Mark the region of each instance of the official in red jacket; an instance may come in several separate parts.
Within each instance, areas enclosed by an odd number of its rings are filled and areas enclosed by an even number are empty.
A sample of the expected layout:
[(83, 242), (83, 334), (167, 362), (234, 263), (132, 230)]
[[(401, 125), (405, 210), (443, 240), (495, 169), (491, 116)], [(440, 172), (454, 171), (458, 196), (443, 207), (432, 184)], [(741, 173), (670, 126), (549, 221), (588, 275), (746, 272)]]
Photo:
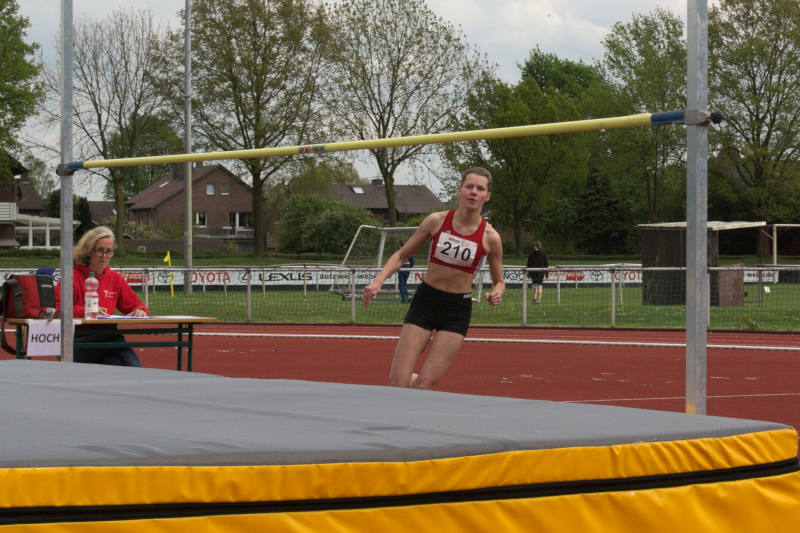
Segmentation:
[[(85, 280), (92, 272), (99, 282), (98, 292), (99, 298), (99, 316), (109, 316), (117, 310), (128, 316), (149, 316), (149, 310), (141, 301), (120, 274), (109, 267), (110, 261), (114, 254), (115, 242), (113, 231), (102, 225), (86, 232), (73, 249), (73, 316), (79, 318), (84, 317)], [(74, 350), (74, 362), (107, 364), (140, 367), (141, 363), (133, 350), (129, 348), (82, 348)], [(102, 341), (107, 342), (125, 341), (123, 336), (112, 332), (109, 336), (104, 335)], [(60, 310), (60, 281), (56, 288), (57, 306)]]

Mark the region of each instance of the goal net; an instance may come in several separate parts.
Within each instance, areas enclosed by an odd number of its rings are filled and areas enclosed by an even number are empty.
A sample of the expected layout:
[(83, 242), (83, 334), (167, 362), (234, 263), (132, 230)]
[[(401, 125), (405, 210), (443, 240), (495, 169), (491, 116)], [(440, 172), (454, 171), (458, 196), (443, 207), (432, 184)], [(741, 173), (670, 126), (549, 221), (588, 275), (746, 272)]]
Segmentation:
[(800, 255), (800, 224), (773, 224), (771, 230), (771, 234), (767, 234), (768, 239), (763, 239), (770, 247), (765, 255), (772, 257), (772, 264), (795, 263)]
[[(341, 263), (342, 270), (340, 275), (335, 278), (330, 290), (341, 295), (346, 298), (351, 298), (353, 289), (357, 298), (361, 298), (363, 287), (371, 282), (377, 271), (385, 262), (416, 230), (418, 226), (400, 227), (379, 227), (367, 225), (362, 225), (357, 230)], [(378, 298), (384, 297), (393, 299), (398, 298), (397, 275), (395, 274), (386, 281)], [(421, 251), (428, 248), (420, 247)]]

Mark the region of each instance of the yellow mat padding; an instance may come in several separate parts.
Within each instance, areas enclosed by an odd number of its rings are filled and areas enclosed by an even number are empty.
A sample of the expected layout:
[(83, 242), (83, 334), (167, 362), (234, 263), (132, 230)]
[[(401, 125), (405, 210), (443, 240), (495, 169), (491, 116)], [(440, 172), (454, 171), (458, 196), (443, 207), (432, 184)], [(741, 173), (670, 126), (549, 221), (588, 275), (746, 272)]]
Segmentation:
[(682, 533), (743, 533), (793, 531), (800, 526), (800, 472), (781, 476), (671, 488), (494, 501), (424, 505), (361, 510), (301, 512), (257, 515), (234, 515), (111, 522), (51, 524), (8, 526), (8, 530), (36, 533), (95, 533), (112, 531), (120, 533), (247, 532), (261, 531), (307, 533), (333, 532), (434, 533), (469, 531), (493, 533), (538, 532), (569, 533), (581, 532)]
[[(0, 469), (0, 507), (128, 505), (163, 503), (256, 502), (408, 495), (541, 483), (638, 477), (733, 468), (783, 461), (797, 456), (797, 433), (791, 429), (775, 430), (724, 437), (600, 446), (519, 451), (411, 462), (328, 463), (299, 465), (59, 467)], [(625, 495), (614, 495), (606, 503), (613, 506), (621, 502)], [(797, 477), (791, 477), (798, 492)], [(704, 503), (691, 498), (695, 506)], [(520, 504), (501, 502), (498, 506)], [(754, 485), (768, 482), (755, 479)]]

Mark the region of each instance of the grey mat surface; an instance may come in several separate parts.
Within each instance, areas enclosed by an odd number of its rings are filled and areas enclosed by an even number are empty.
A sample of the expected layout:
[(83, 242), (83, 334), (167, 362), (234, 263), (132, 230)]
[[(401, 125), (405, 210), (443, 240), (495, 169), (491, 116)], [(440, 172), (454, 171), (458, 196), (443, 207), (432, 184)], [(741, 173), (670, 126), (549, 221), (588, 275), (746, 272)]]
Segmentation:
[(165, 370), (62, 363), (30, 360), (0, 360), (0, 464), (4, 467), (90, 465), (208, 465), (305, 464), (357, 461), (408, 461), (532, 449), (606, 445), (728, 436), (787, 427), (775, 423), (598, 405), (586, 405), (369, 386), (298, 381), (233, 378)]

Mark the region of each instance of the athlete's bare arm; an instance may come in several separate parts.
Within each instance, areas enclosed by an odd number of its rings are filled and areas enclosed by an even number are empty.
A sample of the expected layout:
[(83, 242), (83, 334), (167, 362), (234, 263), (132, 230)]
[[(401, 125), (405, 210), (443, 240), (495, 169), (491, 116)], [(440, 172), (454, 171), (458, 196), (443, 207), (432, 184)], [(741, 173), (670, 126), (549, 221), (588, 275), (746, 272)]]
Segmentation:
[(370, 284), (364, 287), (363, 292), (363, 302), (365, 306), (368, 306), (372, 298), (377, 295), (386, 279), (395, 272), (400, 269), (404, 261), (416, 253), (419, 248), (423, 245), (425, 241), (436, 233), (442, 225), (447, 214), (446, 210), (428, 215), (418, 227), (414, 234), (408, 239), (402, 247), (389, 257), (383, 267)]
[(505, 285), (502, 268), (502, 241), (499, 234), (491, 225), (488, 224), (484, 233), (484, 249), (487, 251), (490, 273), (492, 280), (492, 289), (484, 295), (490, 305), (495, 306), (499, 305), (505, 290)]

